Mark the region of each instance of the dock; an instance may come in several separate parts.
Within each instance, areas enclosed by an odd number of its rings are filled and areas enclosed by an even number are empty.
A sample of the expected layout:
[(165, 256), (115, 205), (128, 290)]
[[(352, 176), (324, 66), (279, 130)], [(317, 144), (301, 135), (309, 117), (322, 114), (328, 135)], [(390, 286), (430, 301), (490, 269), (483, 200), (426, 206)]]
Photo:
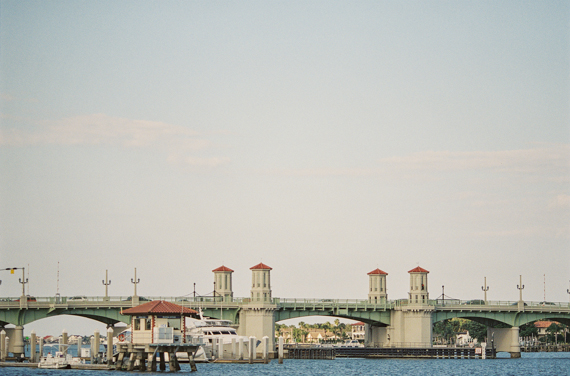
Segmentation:
[(417, 358), (440, 359), (483, 359), (483, 351), (485, 351), (485, 358), (491, 359), (496, 357), (496, 350), (491, 348), (486, 349), (466, 347), (441, 347), (419, 348), (373, 347), (333, 347), (305, 346), (299, 347), (295, 346), (291, 346), (287, 348), (287, 358), (292, 359), (327, 359), (331, 360), (337, 358)]
[[(105, 364), (74, 364), (70, 365), (70, 369), (91, 370), (113, 370), (116, 368), (113, 366), (109, 366)], [(22, 362), (0, 362), (0, 367), (15, 367), (34, 368), (38, 368), (38, 363)]]

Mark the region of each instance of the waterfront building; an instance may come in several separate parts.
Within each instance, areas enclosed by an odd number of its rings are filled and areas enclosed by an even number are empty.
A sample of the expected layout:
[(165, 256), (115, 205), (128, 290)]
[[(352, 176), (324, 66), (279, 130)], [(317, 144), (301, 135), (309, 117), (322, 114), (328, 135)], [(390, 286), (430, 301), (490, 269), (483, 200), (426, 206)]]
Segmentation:
[(364, 341), (365, 337), (365, 326), (366, 324), (362, 322), (358, 322), (351, 324), (351, 339), (353, 340), (357, 340)]
[(131, 343), (140, 344), (163, 343), (185, 343), (186, 339), (186, 334), (185, 317), (193, 317), (197, 318), (198, 312), (192, 309), (181, 306), (170, 302), (159, 300), (155, 300), (124, 310), (122, 314), (131, 316)]

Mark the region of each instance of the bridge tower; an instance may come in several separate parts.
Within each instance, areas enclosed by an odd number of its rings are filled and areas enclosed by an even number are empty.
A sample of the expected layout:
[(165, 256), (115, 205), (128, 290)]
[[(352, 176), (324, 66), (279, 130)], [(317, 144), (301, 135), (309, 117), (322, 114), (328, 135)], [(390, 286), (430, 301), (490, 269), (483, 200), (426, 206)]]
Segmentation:
[(265, 336), (269, 337), (269, 348), (273, 349), (274, 345), (275, 329), (275, 317), (274, 313), (277, 307), (272, 300), (270, 282), (270, 272), (273, 268), (261, 263), (250, 268), (252, 271), (252, 282), (251, 297), (249, 303), (243, 306), (239, 313), (239, 322), (238, 335), (255, 336), (259, 341)]
[(223, 265), (213, 270), (214, 274), (215, 288), (215, 296), (223, 296), (225, 301), (229, 297), (230, 299), (233, 298), (232, 283), (232, 276), (233, 270)]
[(427, 274), (430, 272), (426, 270), (419, 266), (407, 272), (410, 274), (410, 285), (409, 300), (409, 304), (427, 304), (429, 299), (428, 287)]
[(369, 290), (368, 297), (369, 303), (376, 304), (384, 304), (387, 300), (387, 294), (386, 279), (387, 273), (378, 268), (368, 273), (369, 279)]
[(260, 302), (271, 302), (270, 272), (272, 268), (262, 263), (260, 263), (250, 268), (252, 271), (252, 282), (251, 297), (251, 301)]
[(434, 308), (429, 305), (428, 283), (427, 278), (428, 271), (418, 266), (408, 272), (410, 275), (410, 284), (409, 299), (407, 303), (403, 302), (396, 305), (391, 313), (391, 324), (386, 328), (385, 339), (383, 336), (382, 328), (373, 331), (370, 336), (373, 341), (383, 342), (385, 346), (408, 347), (432, 347), (432, 328), (433, 322), (432, 315)]

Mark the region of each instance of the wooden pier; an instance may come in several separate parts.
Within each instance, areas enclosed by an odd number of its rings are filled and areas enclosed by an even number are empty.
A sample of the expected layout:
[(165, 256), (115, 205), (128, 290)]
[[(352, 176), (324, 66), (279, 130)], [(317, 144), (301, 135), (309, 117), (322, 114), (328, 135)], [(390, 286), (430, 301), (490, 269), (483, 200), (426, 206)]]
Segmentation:
[[(442, 347), (420, 348), (402, 348), (364, 347), (346, 348), (340, 347), (335, 349), (336, 357), (380, 358), (421, 358), (444, 359), (482, 359), (482, 348), (458, 347)], [(486, 358), (494, 358), (496, 354), (495, 349), (486, 349)]]
[[(287, 358), (292, 359), (334, 359), (338, 357), (355, 358), (419, 358), (442, 359), (483, 359), (483, 348), (457, 347), (443, 347), (421, 348), (369, 347), (331, 347), (309, 346), (287, 346)], [(495, 358), (496, 354), (495, 349), (485, 349), (485, 358)]]
[[(115, 369), (122, 370), (132, 371), (136, 369), (140, 371), (148, 371), (156, 372), (159, 365), (160, 371), (166, 371), (166, 358), (165, 354), (168, 354), (169, 370), (172, 372), (181, 370), (176, 354), (178, 352), (186, 352), (187, 354), (191, 369), (193, 372), (197, 370), (193, 357), (198, 347), (197, 345), (189, 344), (165, 345), (167, 344), (142, 344), (140, 345), (127, 343), (129, 344), (118, 344), (117, 347), (118, 352)], [(159, 360), (157, 365), (157, 356)]]
[(335, 359), (335, 349), (331, 347), (289, 347), (287, 349), (288, 359), (323, 359), (330, 360)]

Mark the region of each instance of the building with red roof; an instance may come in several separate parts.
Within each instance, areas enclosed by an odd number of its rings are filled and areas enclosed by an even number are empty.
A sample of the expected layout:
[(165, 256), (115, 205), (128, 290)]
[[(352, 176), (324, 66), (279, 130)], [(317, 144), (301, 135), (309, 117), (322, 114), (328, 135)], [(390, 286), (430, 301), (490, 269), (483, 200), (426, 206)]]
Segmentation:
[(131, 343), (140, 344), (162, 343), (167, 344), (186, 343), (186, 336), (185, 317), (197, 317), (198, 311), (169, 302), (161, 300), (155, 300), (122, 311), (121, 315), (131, 315)]

